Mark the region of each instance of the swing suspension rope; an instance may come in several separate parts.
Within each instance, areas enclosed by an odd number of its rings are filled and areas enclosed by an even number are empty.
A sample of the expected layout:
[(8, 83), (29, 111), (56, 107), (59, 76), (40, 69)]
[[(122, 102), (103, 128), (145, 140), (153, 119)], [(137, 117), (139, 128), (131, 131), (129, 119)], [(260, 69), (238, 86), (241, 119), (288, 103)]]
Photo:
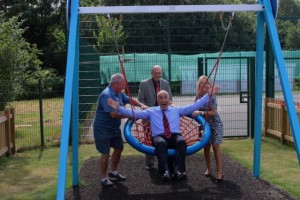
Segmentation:
[[(117, 54), (118, 59), (121, 69), (121, 73), (123, 74), (125, 81), (125, 88), (127, 92), (127, 93), (131, 103), (132, 102), (132, 98), (131, 91), (130, 91), (126, 75), (124, 65), (124, 49), (122, 46), (122, 51), (123, 59), (121, 58), (119, 48), (120, 48), (117, 39), (117, 35), (116, 37), (117, 32), (121, 30), (123, 17), (121, 14), (119, 17), (119, 21), (118, 21), (115, 23), (114, 24), (115, 20), (114, 18), (111, 18), (110, 14), (107, 14), (108, 21), (112, 32), (113, 39)], [(134, 111), (133, 113), (134, 108), (135, 107), (131, 104), (130, 103), (133, 115), (134, 117)]]
[[(234, 18), (234, 12), (232, 12), (231, 16), (229, 18), (228, 24), (226, 28), (224, 24), (224, 18), (223, 20), (224, 14), (225, 13), (220, 13), (220, 19), (223, 30), (224, 28), (225, 34), (220, 51), (216, 62), (214, 66), (210, 72), (208, 76), (208, 79), (210, 78), (213, 72), (215, 72), (214, 75), (212, 87), (214, 87), (216, 79), (218, 68), (222, 55), (223, 51), (227, 38), (229, 31), (232, 25), (232, 22)], [(209, 80), (207, 80), (205, 84), (202, 86), (201, 91), (202, 91), (207, 82)]]
[[(188, 147), (187, 155), (190, 155), (204, 147), (209, 140), (210, 134), (210, 130), (208, 125), (206, 128), (206, 121), (201, 117), (199, 116), (194, 119), (190, 117), (182, 117), (180, 122), (180, 126), (181, 132), (184, 137)], [(133, 110), (136, 108), (131, 104), (131, 108), (133, 115), (133, 119), (129, 119), (126, 123), (124, 131), (125, 139), (134, 147), (138, 150), (150, 154), (155, 154), (152, 146), (151, 131), (150, 124), (148, 121), (135, 119)], [(112, 33), (113, 39), (122, 73), (124, 77), (125, 81), (125, 86), (126, 90), (131, 102), (132, 100), (132, 96), (129, 88), (127, 79), (124, 67), (124, 46), (122, 49), (123, 59), (121, 58), (119, 49), (120, 49), (116, 36), (117, 32), (121, 30), (121, 25), (123, 18), (121, 14), (117, 23), (114, 22), (117, 19), (111, 18), (110, 14), (106, 14), (108, 19)], [(224, 26), (223, 17), (224, 13), (221, 13), (220, 16), (221, 23), (223, 28), (226, 32), (223, 41), (216, 63), (210, 73), (208, 77), (209, 78), (215, 70), (213, 84), (213, 88), (215, 83), (218, 67), (223, 51), (224, 46), (228, 35), (229, 30), (232, 24), (234, 14), (233, 12), (230, 18), (227, 27)], [(197, 147), (192, 147), (196, 143), (198, 142)], [(199, 141), (202, 141), (203, 143), (199, 145)], [(204, 86), (200, 89), (202, 90)], [(211, 104), (211, 97), (210, 102)]]
[[(234, 17), (234, 12), (232, 12), (230, 18), (229, 16), (228, 24), (229, 25), (225, 26), (224, 21), (224, 13), (220, 13), (220, 19), (223, 30), (224, 28), (225, 34), (220, 51), (216, 62), (214, 66), (207, 77), (208, 77), (205, 83), (201, 88), (200, 91), (203, 91), (204, 88), (208, 82), (213, 72), (214, 72), (212, 87), (216, 86), (215, 85), (218, 69), (219, 65), (222, 55), (223, 51), (226, 41), (230, 28), (231, 28)], [(208, 112), (210, 109), (212, 99), (212, 95), (210, 93), (210, 98), (209, 103), (206, 110), (205, 119), (209, 119)], [(200, 98), (200, 92), (196, 97), (195, 101), (196, 100)], [(204, 125), (205, 127), (206, 125), (206, 121)]]

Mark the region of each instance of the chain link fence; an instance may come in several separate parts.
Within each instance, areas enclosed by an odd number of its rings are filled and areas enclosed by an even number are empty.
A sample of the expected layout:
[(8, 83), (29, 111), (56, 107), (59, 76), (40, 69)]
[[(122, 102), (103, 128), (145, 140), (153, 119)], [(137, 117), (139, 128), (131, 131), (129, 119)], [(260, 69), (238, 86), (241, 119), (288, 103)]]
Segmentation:
[[(6, 101), (6, 99), (11, 99), (8, 95), (12, 94), (8, 91), (2, 90), (0, 95), (4, 97), (3, 99), (2, 97), (0, 102), (1, 106), (6, 108), (11, 107), (15, 109), (15, 128), (16, 146), (18, 151), (30, 148), (44, 147), (51, 146), (56, 146), (60, 143), (61, 125), (62, 114), (63, 98), (63, 89), (59, 90), (53, 90), (43, 86), (48, 85), (38, 80), (35, 89), (30, 91), (29, 89), (27, 92), (28, 96), (26, 99), (20, 100)], [(6, 81), (0, 80), (1, 83), (10, 86), (7, 88), (14, 88), (14, 81)]]
[[(121, 24), (126, 32), (124, 45), (126, 53), (120, 55), (124, 60), (125, 70), (129, 79), (129, 84), (133, 98), (137, 96), (138, 88), (140, 81), (151, 76), (150, 69), (155, 64), (161, 65), (163, 69), (163, 77), (169, 80), (174, 98), (174, 102), (178, 105), (186, 105), (194, 101), (196, 83), (198, 76), (209, 73), (217, 58), (224, 36), (224, 32), (220, 23), (218, 15), (209, 15), (205, 17), (201, 15), (185, 15), (181, 20), (180, 15), (168, 16), (161, 16), (159, 21), (155, 15), (150, 17), (141, 16), (137, 18), (130, 16), (125, 16)], [(63, 89), (48, 88), (49, 84), (40, 82), (26, 91), (26, 98), (9, 101), (9, 91), (14, 90), (14, 82), (0, 80), (0, 107), (10, 106), (15, 108), (16, 116), (16, 142), (18, 150), (39, 147), (56, 146), (60, 142), (63, 99)], [(80, 20), (79, 85), (79, 131), (81, 142), (93, 142), (92, 124), (95, 113), (98, 96), (104, 88), (108, 85), (110, 77), (113, 73), (120, 72), (120, 68), (114, 43), (104, 46), (97, 45), (97, 35), (105, 31), (111, 31), (108, 27), (102, 28), (89, 16)], [(234, 137), (244, 134), (247, 130), (247, 104), (240, 101), (240, 92), (246, 92), (249, 71), (246, 66), (247, 58), (256, 55), (253, 51), (245, 51), (255, 46), (255, 34), (251, 32), (246, 32), (238, 28), (253, 24), (252, 18), (239, 19), (236, 15), (236, 20), (230, 30), (217, 77), (217, 84), (223, 84), (221, 92), (218, 98), (218, 104), (221, 109), (220, 114), (224, 122), (225, 136)], [(296, 51), (285, 51), (284, 53), (289, 79), (292, 86), (295, 101), (299, 101), (300, 79), (300, 50)], [(275, 98), (282, 98), (282, 95), (278, 73), (274, 73)], [(210, 48), (210, 52), (205, 50)]]

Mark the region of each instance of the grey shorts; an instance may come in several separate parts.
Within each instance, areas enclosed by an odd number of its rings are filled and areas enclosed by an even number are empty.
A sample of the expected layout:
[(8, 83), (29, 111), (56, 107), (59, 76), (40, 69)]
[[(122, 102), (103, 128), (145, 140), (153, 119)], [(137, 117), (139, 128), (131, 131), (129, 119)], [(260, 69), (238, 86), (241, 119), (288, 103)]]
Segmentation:
[(121, 135), (121, 130), (119, 129), (102, 129), (104, 128), (99, 129), (94, 127), (94, 134), (96, 149), (97, 149), (99, 153), (105, 154), (109, 154), (110, 152), (110, 147), (118, 149), (123, 149), (124, 147), (123, 143), (123, 139)]

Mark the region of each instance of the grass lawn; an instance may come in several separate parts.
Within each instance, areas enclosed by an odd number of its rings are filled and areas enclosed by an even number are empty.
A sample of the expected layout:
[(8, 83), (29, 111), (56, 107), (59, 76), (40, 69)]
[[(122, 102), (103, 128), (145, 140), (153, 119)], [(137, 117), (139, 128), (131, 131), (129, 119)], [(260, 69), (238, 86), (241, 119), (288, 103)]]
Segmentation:
[[(18, 101), (13, 103), (15, 110), (16, 142), (18, 149), (25, 149), (29, 147), (41, 145), (41, 134), (40, 113), (39, 100), (27, 100), (22, 101)], [(44, 141), (45, 145), (50, 146), (55, 146), (58, 142), (57, 138), (59, 138), (61, 133), (62, 110), (63, 102), (63, 98), (44, 98), (43, 101), (43, 127)]]
[[(44, 199), (56, 199), (56, 190), (59, 152), (59, 148), (50, 148), (43, 151), (37, 150), (26, 151), (15, 155), (15, 157), (0, 159), (0, 195), (1, 199), (9, 200), (16, 199), (35, 199), (39, 200)], [(296, 153), (294, 149), (290, 147), (281, 145), (276, 141), (269, 139), (263, 139), (262, 145), (261, 164), (261, 178), (262, 178), (285, 189), (294, 196), (300, 198), (300, 168), (298, 162)], [(253, 140), (249, 139), (225, 139), (223, 145), (223, 153), (229, 155), (232, 159), (237, 161), (252, 171), (253, 159)], [(80, 165), (88, 158), (98, 156), (96, 151), (94, 145), (81, 145), (79, 149)], [(141, 155), (143, 154), (133, 149), (126, 144), (123, 156)], [(72, 178), (71, 175), (71, 165), (68, 165), (67, 187), (71, 187)], [(201, 150), (198, 154), (202, 154)], [(85, 184), (81, 182), (80, 184)]]

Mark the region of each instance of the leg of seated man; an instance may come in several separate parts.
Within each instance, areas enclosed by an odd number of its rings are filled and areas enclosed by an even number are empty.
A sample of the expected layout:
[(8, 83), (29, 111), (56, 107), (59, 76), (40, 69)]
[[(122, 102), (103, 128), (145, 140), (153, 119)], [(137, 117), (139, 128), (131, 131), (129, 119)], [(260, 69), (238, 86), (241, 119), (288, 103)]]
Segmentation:
[(186, 172), (185, 162), (186, 152), (187, 146), (185, 141), (182, 135), (180, 134), (179, 134), (175, 136), (176, 143), (176, 147), (175, 149), (177, 157), (175, 158), (175, 162), (174, 167), (175, 165), (175, 171), (179, 171), (181, 173)]
[(162, 175), (167, 171), (169, 171), (168, 166), (168, 145), (164, 137), (160, 136), (156, 136), (154, 137), (153, 138), (153, 144), (155, 148), (155, 153), (157, 157), (158, 163), (158, 170), (160, 174), (161, 175)]

